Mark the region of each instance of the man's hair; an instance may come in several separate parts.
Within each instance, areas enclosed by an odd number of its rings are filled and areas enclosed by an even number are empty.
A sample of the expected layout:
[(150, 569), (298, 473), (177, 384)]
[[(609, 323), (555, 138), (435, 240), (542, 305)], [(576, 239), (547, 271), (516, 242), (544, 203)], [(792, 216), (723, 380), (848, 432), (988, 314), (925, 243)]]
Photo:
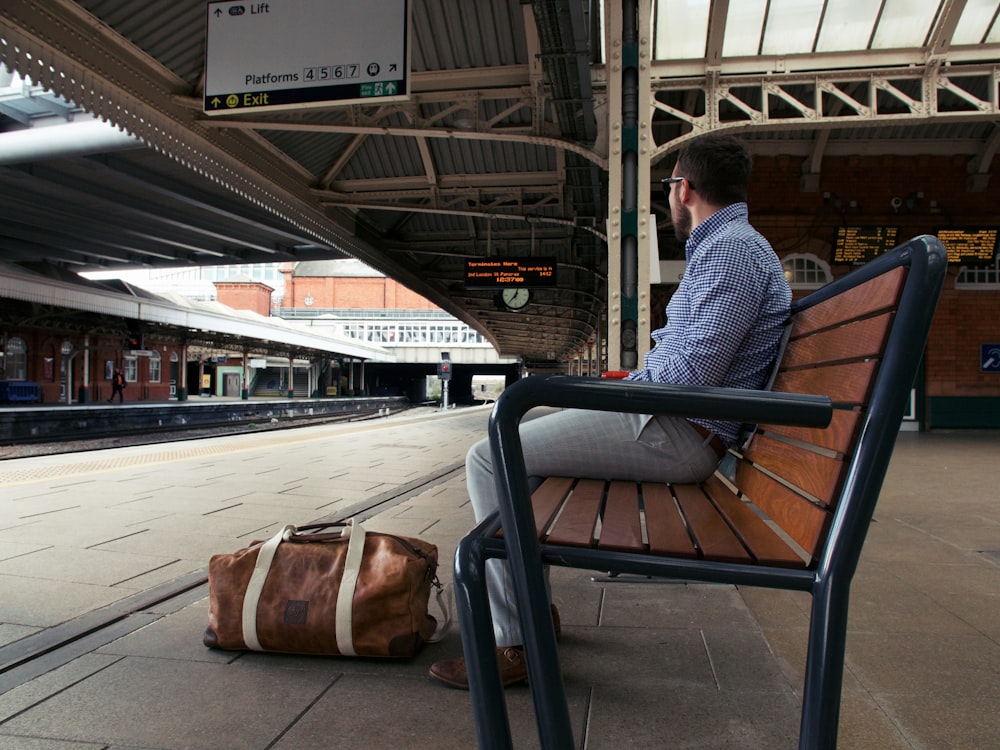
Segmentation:
[(718, 206), (726, 206), (739, 202), (745, 202), (752, 162), (751, 157), (743, 141), (731, 135), (713, 134), (700, 137), (688, 143), (679, 153), (676, 170), (678, 176), (685, 177), (706, 202)]

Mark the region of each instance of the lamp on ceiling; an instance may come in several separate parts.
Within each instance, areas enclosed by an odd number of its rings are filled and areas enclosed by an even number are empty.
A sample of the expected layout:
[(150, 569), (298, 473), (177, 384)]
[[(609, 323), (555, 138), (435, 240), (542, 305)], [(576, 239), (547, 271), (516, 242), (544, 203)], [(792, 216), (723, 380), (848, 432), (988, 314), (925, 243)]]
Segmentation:
[(472, 130), (475, 123), (475, 118), (474, 113), (469, 109), (463, 108), (456, 111), (453, 118), (454, 128), (462, 130)]

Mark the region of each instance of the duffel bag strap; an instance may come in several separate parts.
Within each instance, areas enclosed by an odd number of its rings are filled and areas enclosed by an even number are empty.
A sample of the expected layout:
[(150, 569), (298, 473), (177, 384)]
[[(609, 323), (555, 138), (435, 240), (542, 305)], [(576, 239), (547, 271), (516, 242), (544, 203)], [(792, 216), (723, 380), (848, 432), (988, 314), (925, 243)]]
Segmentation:
[(260, 547), (253, 572), (249, 581), (244, 598), (242, 612), (242, 626), (244, 643), (249, 650), (259, 651), (263, 650), (257, 635), (257, 612), (258, 604), (269, 570), (278, 547), (282, 541), (287, 541), (295, 532), (297, 528), (293, 525), (287, 525)]
[(342, 532), (342, 536), (349, 538), (344, 571), (336, 601), (335, 630), (338, 651), (342, 656), (356, 656), (353, 641), (353, 600), (363, 558), (365, 535), (365, 528), (355, 519), (350, 519)]
[(441, 613), (440, 619), (438, 619), (434, 634), (426, 640), (426, 643), (433, 644), (441, 641), (445, 637), (451, 626), (453, 597), (451, 587), (442, 585), (435, 575), (433, 583), (435, 590), (435, 599), (438, 607)]

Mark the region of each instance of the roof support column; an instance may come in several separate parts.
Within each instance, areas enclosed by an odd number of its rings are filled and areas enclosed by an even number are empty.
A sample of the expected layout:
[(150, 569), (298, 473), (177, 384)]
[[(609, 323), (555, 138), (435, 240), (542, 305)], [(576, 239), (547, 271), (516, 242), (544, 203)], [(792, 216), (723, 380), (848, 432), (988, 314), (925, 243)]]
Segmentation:
[(241, 400), (249, 400), (249, 387), (250, 383), (249, 376), (249, 349), (244, 345), (242, 352), (242, 377)]
[(188, 360), (188, 344), (184, 340), (181, 345), (179, 356), (179, 384), (177, 390), (177, 400), (182, 402), (187, 400), (188, 396), (187, 370)]
[(83, 340), (83, 356), (82, 360), (83, 364), (82, 380), (79, 395), (79, 403), (84, 404), (90, 402), (91, 374), (91, 360), (92, 354), (90, 342), (90, 333), (85, 333)]
[(651, 140), (650, 77), (650, 0), (626, 0), (619, 2), (605, 1), (606, 47), (608, 51), (608, 108), (610, 143), (609, 174), (608, 287), (609, 310), (608, 323), (608, 369), (634, 370), (650, 344), (649, 304), (650, 234), (651, 229), (649, 196)]

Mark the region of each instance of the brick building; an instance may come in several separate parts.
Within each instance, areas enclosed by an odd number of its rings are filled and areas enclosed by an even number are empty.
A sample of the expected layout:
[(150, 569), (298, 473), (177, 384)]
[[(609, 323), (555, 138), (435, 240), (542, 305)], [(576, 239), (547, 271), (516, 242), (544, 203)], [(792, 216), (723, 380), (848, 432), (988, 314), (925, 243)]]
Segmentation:
[(353, 259), (344, 260), (311, 261), (294, 264), (284, 264), (281, 268), (284, 284), (283, 308), (318, 310), (351, 309), (356, 310), (413, 310), (436, 311), (440, 308), (396, 281)]

